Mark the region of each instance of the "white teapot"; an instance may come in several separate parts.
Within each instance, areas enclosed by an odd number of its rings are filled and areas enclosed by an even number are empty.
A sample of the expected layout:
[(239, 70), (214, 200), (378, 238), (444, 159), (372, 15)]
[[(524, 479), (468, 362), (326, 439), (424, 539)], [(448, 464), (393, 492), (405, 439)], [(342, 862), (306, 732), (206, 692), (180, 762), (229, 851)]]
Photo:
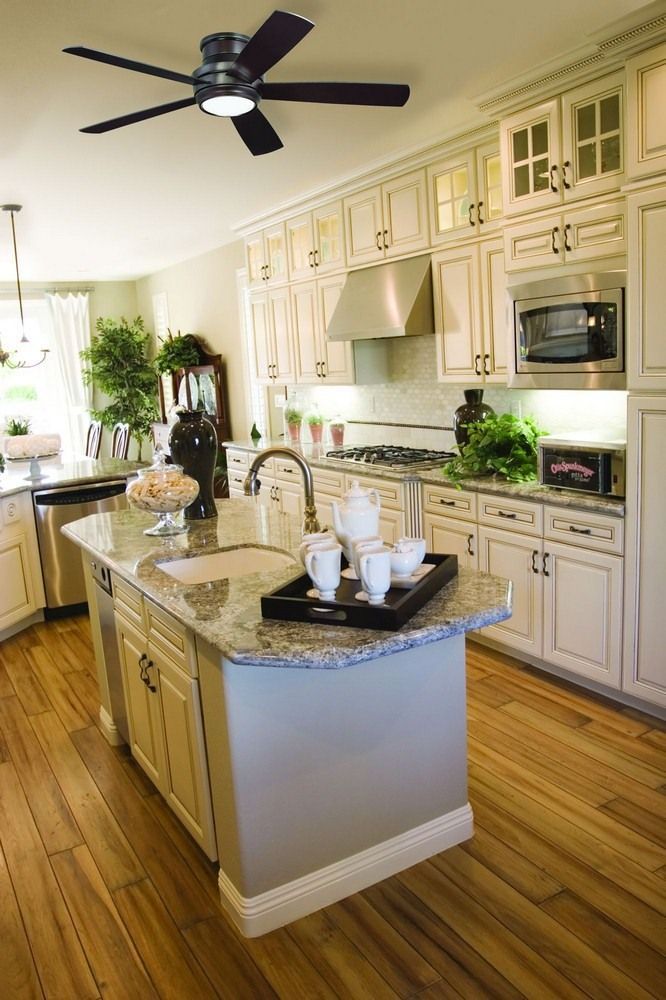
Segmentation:
[(344, 494), (342, 503), (332, 502), (332, 510), (334, 529), (338, 539), (345, 549), (345, 553), (349, 560), (350, 540), (355, 537), (379, 535), (379, 526), (380, 498), (376, 489), (366, 490), (360, 486), (358, 480), (353, 480), (350, 489)]

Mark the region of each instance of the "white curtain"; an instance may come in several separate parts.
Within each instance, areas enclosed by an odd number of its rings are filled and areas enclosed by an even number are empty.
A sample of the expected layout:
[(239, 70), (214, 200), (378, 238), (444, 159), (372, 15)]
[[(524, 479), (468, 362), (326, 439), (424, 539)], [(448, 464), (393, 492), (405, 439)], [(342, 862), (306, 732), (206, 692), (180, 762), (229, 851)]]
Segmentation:
[(93, 398), (91, 385), (84, 385), (81, 372), (83, 365), (79, 355), (81, 351), (91, 345), (91, 335), (89, 309), (89, 298), (88, 293), (48, 294), (47, 299), (54, 332), (55, 354), (65, 390), (70, 437), (74, 455), (80, 456), (84, 454), (86, 436)]

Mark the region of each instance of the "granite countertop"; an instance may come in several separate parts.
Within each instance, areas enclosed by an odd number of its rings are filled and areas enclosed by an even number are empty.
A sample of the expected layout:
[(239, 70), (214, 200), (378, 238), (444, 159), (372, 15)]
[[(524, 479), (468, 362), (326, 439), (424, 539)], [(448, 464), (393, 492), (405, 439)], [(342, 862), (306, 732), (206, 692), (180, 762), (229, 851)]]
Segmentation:
[[(504, 579), (464, 569), (396, 632), (262, 619), (259, 598), (303, 572), (297, 553), (301, 538), (301, 521), (244, 499), (217, 500), (220, 517), (191, 523), (188, 533), (164, 539), (147, 536), (142, 531), (156, 522), (151, 515), (132, 510), (96, 514), (67, 525), (62, 529), (67, 536), (98, 559), (235, 663), (280, 667), (339, 668), (422, 645), (506, 619), (510, 616), (511, 584)], [(163, 560), (186, 558), (244, 545), (262, 545), (291, 552), (295, 564), (277, 570), (193, 585), (182, 583), (159, 568)]]
[[(501, 478), (490, 476), (462, 481), (461, 487), (466, 490), (509, 496), (519, 499), (596, 512), (618, 517), (625, 517), (625, 498), (587, 494), (579, 491), (564, 490), (542, 485), (535, 481), (528, 483), (511, 483)], [(329, 444), (301, 443), (292, 448), (302, 455), (312, 467), (329, 468), (350, 474), (395, 480), (416, 479), (426, 483), (456, 488), (438, 467), (428, 470), (391, 470), (369, 465), (326, 459), (326, 452), (334, 447)], [(261, 442), (256, 446), (250, 439), (224, 442), (227, 447), (257, 453), (267, 447), (292, 447), (284, 440)]]
[(77, 460), (63, 460), (58, 456), (38, 460), (43, 477), (37, 480), (29, 479), (31, 460), (17, 461), (7, 461), (4, 473), (0, 474), (0, 497), (6, 496), (29, 490), (34, 491), (62, 486), (79, 485), (126, 478), (148, 463), (108, 458), (99, 459), (81, 458)]

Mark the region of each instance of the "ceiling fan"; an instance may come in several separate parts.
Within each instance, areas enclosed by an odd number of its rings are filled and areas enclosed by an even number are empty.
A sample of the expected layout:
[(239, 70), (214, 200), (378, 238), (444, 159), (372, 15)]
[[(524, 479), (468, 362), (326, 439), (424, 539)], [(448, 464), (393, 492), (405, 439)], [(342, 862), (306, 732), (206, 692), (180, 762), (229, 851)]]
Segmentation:
[(200, 41), (203, 64), (188, 75), (80, 46), (67, 47), (63, 51), (77, 56), (194, 86), (194, 96), (128, 114), (80, 129), (83, 133), (101, 133), (197, 104), (202, 111), (215, 116), (230, 117), (239, 135), (254, 156), (276, 151), (284, 144), (258, 107), (261, 100), (267, 100), (399, 107), (405, 105), (410, 93), (408, 85), (378, 83), (326, 82), (265, 83), (264, 74), (297, 45), (314, 26), (314, 22), (293, 13), (275, 10), (251, 37), (233, 32), (222, 32), (208, 35)]

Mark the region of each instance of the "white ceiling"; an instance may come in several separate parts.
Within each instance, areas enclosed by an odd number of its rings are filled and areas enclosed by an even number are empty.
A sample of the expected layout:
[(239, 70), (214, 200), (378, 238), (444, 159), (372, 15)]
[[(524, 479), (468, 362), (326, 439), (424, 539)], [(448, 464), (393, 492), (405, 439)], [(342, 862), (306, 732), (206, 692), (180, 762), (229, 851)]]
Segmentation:
[[(359, 80), (409, 83), (411, 98), (402, 110), (270, 102), (261, 107), (285, 143), (283, 150), (256, 158), (250, 155), (230, 122), (205, 115), (193, 107), (101, 135), (81, 135), (79, 127), (191, 95), (187, 86), (62, 54), (63, 46), (82, 45), (189, 74), (199, 63), (199, 41), (205, 34), (227, 30), (252, 34), (275, 7), (267, 0), (3, 0), (0, 72), (0, 203), (17, 202), (25, 207), (15, 219), (22, 281), (72, 281), (134, 279), (234, 240), (233, 227), (274, 206), (354, 173), (366, 164), (437, 139), (481, 118), (472, 98), (589, 41), (588, 36), (643, 7), (643, 0), (417, 0), (297, 0), (292, 10), (316, 22), (310, 34), (267, 75), (267, 80)], [(9, 216), (0, 215), (0, 280), (13, 280)]]

